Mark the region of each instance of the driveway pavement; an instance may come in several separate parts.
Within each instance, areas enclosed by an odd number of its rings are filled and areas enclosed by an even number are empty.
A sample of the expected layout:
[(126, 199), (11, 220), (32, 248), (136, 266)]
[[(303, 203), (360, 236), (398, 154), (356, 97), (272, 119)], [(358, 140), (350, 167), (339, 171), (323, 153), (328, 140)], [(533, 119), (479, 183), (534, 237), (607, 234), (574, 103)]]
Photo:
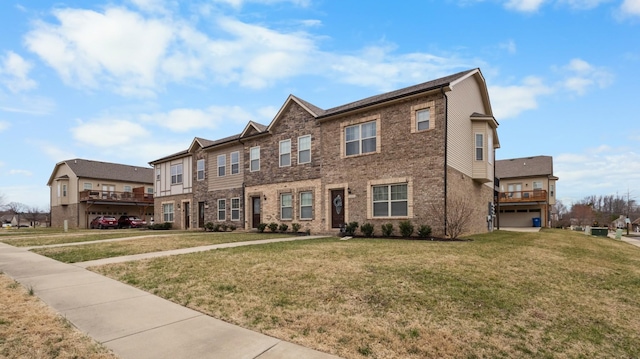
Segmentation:
[[(287, 359), (292, 358), (327, 359), (338, 357), (310, 349), (233, 325), (184, 307), (128, 285), (86, 270), (87, 266), (119, 261), (117, 257), (104, 262), (94, 261), (76, 265), (65, 264), (29, 251), (25, 248), (17, 248), (0, 242), (0, 270), (27, 288), (31, 288), (37, 296), (67, 319), (80, 330), (86, 333), (124, 359), (238, 358), (247, 359)], [(186, 249), (179, 252), (171, 251), (175, 254), (235, 246), (274, 242), (279, 240), (242, 242)], [(315, 237), (286, 237), (279, 241), (301, 240)], [(147, 257), (171, 255), (165, 251), (146, 255)]]

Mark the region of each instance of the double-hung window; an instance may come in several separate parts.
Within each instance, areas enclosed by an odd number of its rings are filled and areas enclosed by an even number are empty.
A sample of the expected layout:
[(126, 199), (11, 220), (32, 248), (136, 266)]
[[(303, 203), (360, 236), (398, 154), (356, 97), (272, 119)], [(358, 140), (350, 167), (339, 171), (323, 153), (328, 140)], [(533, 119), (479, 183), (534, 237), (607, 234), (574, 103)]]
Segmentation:
[(161, 170), (160, 168), (156, 168), (156, 179), (158, 182), (161, 178)]
[(313, 201), (313, 199), (312, 192), (301, 192), (300, 195), (300, 213), (299, 218), (302, 219), (312, 219)]
[(218, 221), (225, 221), (226, 219), (226, 200), (224, 199), (220, 199), (216, 202), (218, 202)]
[(484, 135), (480, 133), (476, 133), (475, 136), (475, 159), (478, 161), (483, 161), (484, 159)]
[(427, 130), (430, 128), (430, 108), (425, 108), (427, 109), (423, 109), (416, 111), (416, 127), (418, 131)]
[(239, 172), (239, 153), (237, 150), (236, 152), (232, 152), (230, 155), (231, 165), (231, 174), (238, 174)]
[(292, 194), (290, 193), (283, 193), (285, 194), (281, 194), (281, 220), (291, 220), (292, 218), (293, 213), (292, 200)]
[(250, 171), (252, 172), (261, 170), (260, 169), (260, 147), (258, 146), (250, 148)]
[(302, 136), (298, 138), (298, 164), (302, 164), (311, 162), (311, 135), (305, 135), (307, 136)]
[(408, 197), (407, 184), (392, 184), (388, 185), (373, 186), (373, 217), (400, 217), (408, 215)]
[(234, 221), (239, 221), (240, 219), (240, 198), (232, 198), (231, 201), (231, 220)]
[(175, 164), (177, 165), (172, 165), (170, 169), (171, 171), (171, 184), (178, 184), (183, 182), (183, 165), (181, 164)]
[(282, 167), (286, 167), (291, 165), (291, 141), (289, 138), (288, 140), (284, 140), (279, 142), (279, 166)]
[(222, 154), (224, 155), (219, 155), (217, 156), (217, 160), (218, 176), (221, 177), (225, 176), (226, 170), (226, 155)]
[(205, 160), (203, 159), (199, 159), (197, 162), (197, 180), (199, 181), (204, 180), (205, 176)]
[(92, 183), (88, 182), (84, 182), (83, 185), (84, 190), (91, 190), (92, 188)]
[(174, 210), (173, 203), (164, 203), (166, 204), (162, 204), (163, 216), (164, 223), (165, 222), (173, 222), (174, 218)]
[(345, 153), (347, 156), (356, 155), (374, 152), (376, 151), (377, 140), (376, 135), (376, 121), (369, 122), (347, 127), (345, 129)]

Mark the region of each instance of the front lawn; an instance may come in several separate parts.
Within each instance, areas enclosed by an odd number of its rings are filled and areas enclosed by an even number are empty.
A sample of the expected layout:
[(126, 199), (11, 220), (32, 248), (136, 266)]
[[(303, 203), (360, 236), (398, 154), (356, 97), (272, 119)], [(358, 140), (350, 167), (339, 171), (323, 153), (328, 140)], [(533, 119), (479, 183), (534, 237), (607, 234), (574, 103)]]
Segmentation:
[(438, 357), (452, 358), (575, 357), (640, 357), (640, 248), (619, 241), (562, 230), (546, 230), (539, 233), (498, 232), (475, 236), (469, 242), (443, 242), (379, 239), (355, 239), (344, 241), (333, 238), (242, 247), (103, 266), (92, 269), (98, 272), (218, 318), (289, 341), (348, 358), (415, 358)]

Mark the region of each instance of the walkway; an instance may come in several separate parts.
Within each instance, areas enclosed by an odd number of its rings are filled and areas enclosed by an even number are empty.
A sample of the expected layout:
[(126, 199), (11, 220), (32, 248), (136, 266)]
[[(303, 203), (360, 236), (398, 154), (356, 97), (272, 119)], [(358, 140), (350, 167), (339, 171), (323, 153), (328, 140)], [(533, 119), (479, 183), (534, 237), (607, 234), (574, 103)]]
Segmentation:
[[(255, 332), (224, 322), (85, 269), (90, 265), (97, 265), (119, 261), (124, 257), (75, 264), (65, 264), (29, 251), (25, 248), (18, 248), (0, 242), (0, 270), (27, 288), (33, 289), (34, 294), (70, 321), (73, 325), (110, 349), (122, 359), (199, 358), (252, 358), (261, 359), (292, 358), (328, 359), (337, 357)], [(317, 238), (307, 236), (258, 241), (229, 243), (164, 252), (148, 253), (145, 258), (254, 244)], [(127, 256), (131, 260), (139, 256)]]

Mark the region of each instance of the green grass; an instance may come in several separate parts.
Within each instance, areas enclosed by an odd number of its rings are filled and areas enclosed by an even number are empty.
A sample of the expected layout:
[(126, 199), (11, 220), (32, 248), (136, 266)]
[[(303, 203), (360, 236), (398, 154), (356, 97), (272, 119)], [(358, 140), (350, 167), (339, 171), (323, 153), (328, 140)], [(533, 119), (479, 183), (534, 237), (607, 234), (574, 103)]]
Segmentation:
[[(31, 235), (24, 235), (0, 237), (0, 242), (19, 247), (26, 247), (69, 243), (86, 242), (95, 241), (118, 238), (168, 234), (168, 231), (153, 231), (132, 229), (134, 230), (125, 229), (123, 230), (77, 230), (65, 233), (61, 231), (41, 232), (31, 233)], [(184, 231), (171, 231), (171, 234), (188, 233)]]
[[(272, 233), (218, 232), (190, 232), (144, 231), (145, 235), (157, 235), (152, 237), (112, 242), (85, 244), (83, 245), (33, 249), (33, 252), (67, 263), (72, 263), (137, 254), (217, 244), (277, 238), (287, 236), (286, 234)], [(127, 238), (128, 234), (120, 236)]]
[(418, 358), (433, 357), (456, 358), (511, 358), (516, 357), (553, 358), (557, 357), (586, 358), (640, 357), (640, 248), (619, 241), (560, 230), (546, 230), (539, 233), (498, 232), (475, 236), (469, 242), (441, 242), (382, 239), (357, 239), (342, 241), (331, 238), (243, 247), (117, 264), (94, 268), (98, 272), (218, 318), (280, 338), (348, 358)]

